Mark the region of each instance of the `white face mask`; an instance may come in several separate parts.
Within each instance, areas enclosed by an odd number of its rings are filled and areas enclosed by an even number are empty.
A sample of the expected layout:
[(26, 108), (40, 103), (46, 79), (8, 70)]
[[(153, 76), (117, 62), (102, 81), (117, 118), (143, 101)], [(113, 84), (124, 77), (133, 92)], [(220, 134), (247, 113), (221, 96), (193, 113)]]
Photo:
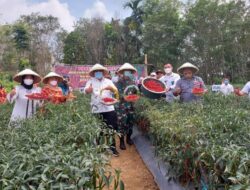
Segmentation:
[(32, 85), (34, 81), (33, 79), (24, 79), (24, 84), (27, 85)]
[(55, 86), (57, 85), (57, 81), (56, 80), (52, 80), (51, 82), (50, 80), (50, 85)]
[(172, 71), (172, 69), (170, 68), (165, 68), (164, 70), (166, 74), (170, 74)]

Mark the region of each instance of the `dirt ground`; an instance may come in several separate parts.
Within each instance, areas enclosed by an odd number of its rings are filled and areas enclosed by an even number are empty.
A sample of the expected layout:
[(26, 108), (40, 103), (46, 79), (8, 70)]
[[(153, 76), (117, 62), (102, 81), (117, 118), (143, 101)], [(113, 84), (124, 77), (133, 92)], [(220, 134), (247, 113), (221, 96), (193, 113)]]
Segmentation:
[[(135, 145), (131, 146), (127, 145), (127, 150), (123, 150), (123, 151), (118, 148), (116, 149), (119, 151), (120, 155), (119, 157), (112, 157), (111, 162), (112, 168), (120, 169), (121, 171), (121, 178), (123, 181), (125, 185), (125, 190), (159, 190), (159, 189), (154, 181), (153, 177), (150, 172), (145, 165), (143, 161), (137, 151), (135, 147)], [(116, 144), (119, 145), (119, 143)]]

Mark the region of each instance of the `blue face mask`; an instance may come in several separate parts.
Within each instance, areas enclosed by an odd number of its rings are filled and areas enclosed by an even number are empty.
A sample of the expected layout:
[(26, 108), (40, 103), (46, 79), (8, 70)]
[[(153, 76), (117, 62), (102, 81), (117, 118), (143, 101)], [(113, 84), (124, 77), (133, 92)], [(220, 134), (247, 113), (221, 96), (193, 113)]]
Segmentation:
[(124, 76), (129, 77), (133, 76), (132, 75), (131, 71), (124, 71)]
[(94, 77), (97, 79), (102, 79), (103, 77), (103, 73), (99, 71), (98, 71), (94, 73)]
[(230, 84), (229, 83), (229, 80), (225, 80), (224, 83), (226, 85)]

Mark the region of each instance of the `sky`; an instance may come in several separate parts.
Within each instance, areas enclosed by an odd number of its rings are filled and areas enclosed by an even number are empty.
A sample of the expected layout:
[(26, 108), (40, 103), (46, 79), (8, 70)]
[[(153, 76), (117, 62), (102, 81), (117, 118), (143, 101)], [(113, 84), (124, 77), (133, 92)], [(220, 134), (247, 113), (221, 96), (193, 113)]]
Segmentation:
[(128, 9), (124, 9), (123, 7), (125, 0), (0, 0), (0, 24), (11, 23), (15, 21), (22, 15), (26, 14), (30, 14), (33, 12), (37, 13), (38, 12), (42, 15), (51, 15), (57, 17), (62, 27), (68, 31), (72, 31), (74, 24), (78, 19), (83, 17), (88, 18), (100, 17), (108, 21), (110, 21), (112, 17), (121, 19), (126, 17), (130, 15), (131, 11)]

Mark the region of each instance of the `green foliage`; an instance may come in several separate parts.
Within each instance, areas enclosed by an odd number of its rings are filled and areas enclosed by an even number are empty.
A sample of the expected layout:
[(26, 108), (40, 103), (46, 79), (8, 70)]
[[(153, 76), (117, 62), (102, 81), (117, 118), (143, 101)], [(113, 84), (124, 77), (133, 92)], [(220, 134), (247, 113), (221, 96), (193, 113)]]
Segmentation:
[[(144, 118), (149, 119), (150, 125), (148, 134), (151, 140), (156, 147), (157, 155), (163, 159), (169, 167), (169, 174), (170, 178), (180, 179), (181, 183), (186, 185), (192, 181), (197, 187), (201, 186), (201, 180), (207, 184), (211, 190), (221, 187), (225, 189), (250, 189), (250, 146), (250, 128), (249, 130), (250, 122), (249, 111), (250, 107), (249, 100), (244, 98), (234, 97), (235, 96), (224, 97), (220, 95), (211, 94), (204, 96), (204, 103), (182, 104), (177, 103), (171, 104), (167, 104), (161, 101), (149, 101), (145, 99), (137, 103), (137, 110), (144, 110)], [(141, 113), (138, 114), (142, 117)]]
[(75, 64), (79, 65), (82, 64), (86, 64), (86, 58), (85, 53), (86, 47), (85, 42), (85, 38), (82, 32), (78, 30), (71, 32), (66, 38), (64, 42), (65, 43), (64, 50), (64, 63), (69, 64)]
[(21, 58), (19, 64), (19, 69), (20, 71), (26, 68), (30, 68), (31, 66), (29, 60), (30, 59)]
[(13, 37), (15, 44), (16, 49), (20, 51), (28, 50), (29, 48), (30, 39), (29, 32), (27, 28), (28, 27), (23, 24), (19, 23), (19, 24), (14, 25), (12, 31), (13, 29)]
[[(89, 101), (88, 97), (79, 97), (76, 101), (67, 103), (63, 105), (46, 105), (45, 112), (38, 112), (37, 116), (22, 123), (22, 128), (8, 128), (8, 123), (12, 108), (8, 105), (0, 105), (0, 114), (1, 118), (0, 125), (0, 150), (1, 154), (0, 159), (0, 189), (97, 189), (101, 189), (114, 183), (115, 189), (124, 189), (120, 180), (120, 171), (115, 171), (114, 175), (109, 165), (109, 157), (106, 152), (107, 147), (104, 143), (106, 138), (98, 136), (102, 130), (105, 134), (109, 135), (111, 131), (107, 131), (103, 129), (104, 124), (89, 112)], [(100, 146), (95, 142), (98, 137), (100, 141)], [(121, 183), (121, 188), (118, 187)]]

